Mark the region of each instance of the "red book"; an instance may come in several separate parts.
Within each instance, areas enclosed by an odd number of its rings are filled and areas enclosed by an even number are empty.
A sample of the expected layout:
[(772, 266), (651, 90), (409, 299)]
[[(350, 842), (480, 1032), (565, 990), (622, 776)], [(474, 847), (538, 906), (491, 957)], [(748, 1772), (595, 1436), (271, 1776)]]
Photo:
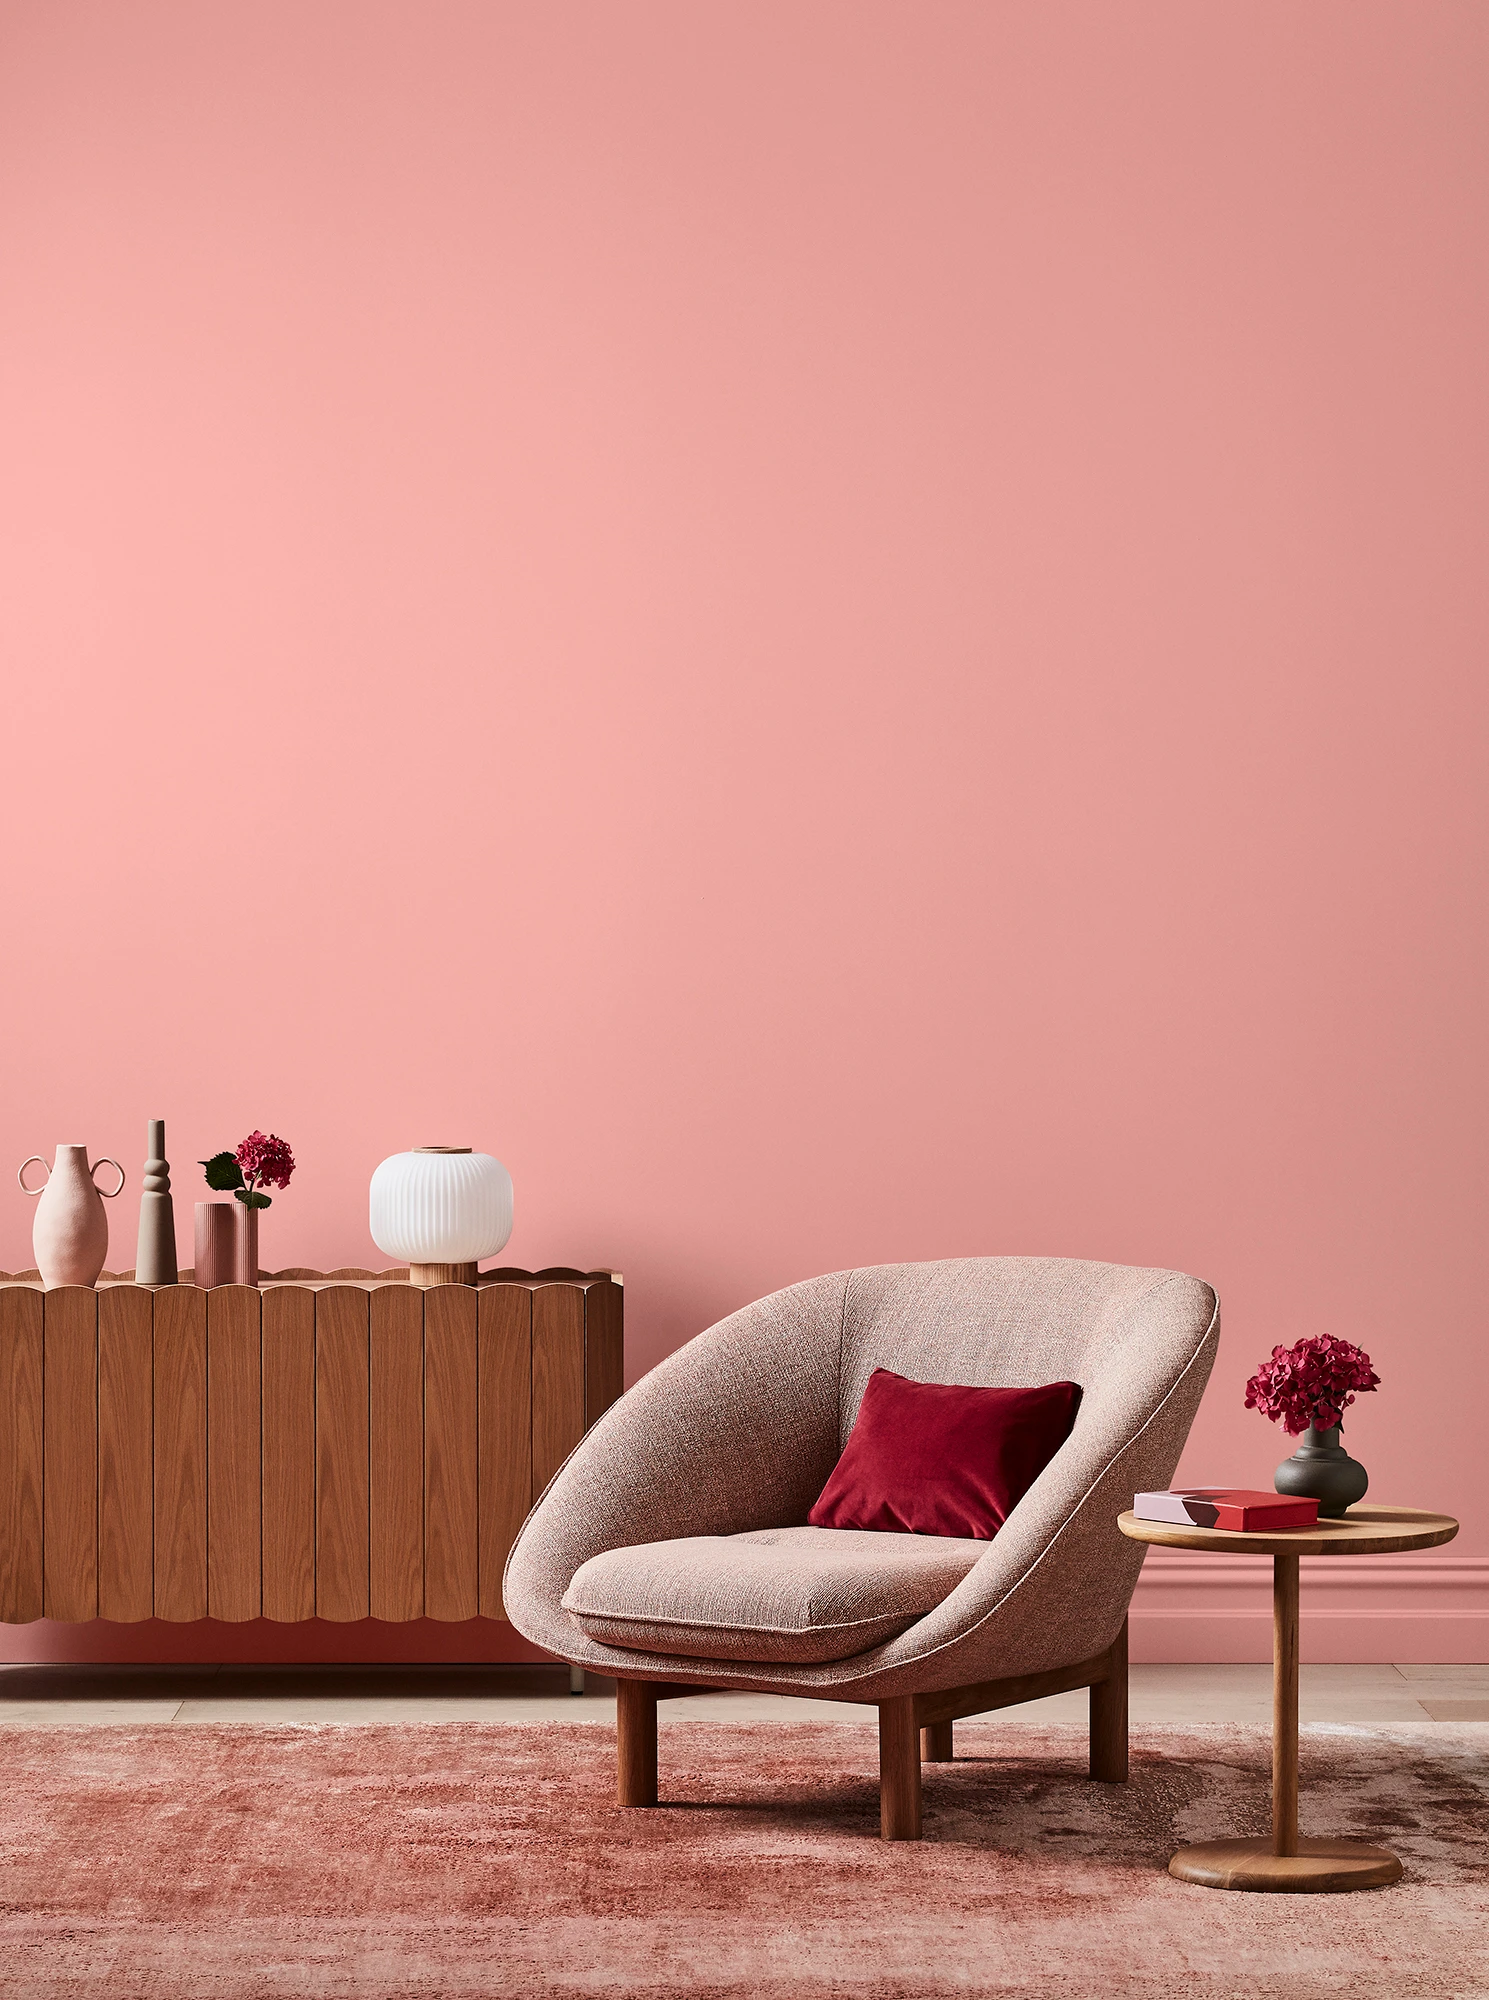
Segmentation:
[(1316, 1525), (1319, 1505), (1315, 1498), (1287, 1496), (1262, 1490), (1198, 1488), (1136, 1494), (1132, 1511), (1138, 1519), (1232, 1530), (1268, 1532), (1281, 1529)]

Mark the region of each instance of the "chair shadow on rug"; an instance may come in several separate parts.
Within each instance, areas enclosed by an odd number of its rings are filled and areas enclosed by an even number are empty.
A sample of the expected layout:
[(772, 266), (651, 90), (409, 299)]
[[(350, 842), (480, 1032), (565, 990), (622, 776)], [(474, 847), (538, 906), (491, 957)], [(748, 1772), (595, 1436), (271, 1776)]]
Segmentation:
[[(662, 1362), (607, 1412), (570, 1455), (526, 1521), (508, 1561), (504, 1590), (508, 1617), (536, 1645), (617, 1682), (618, 1802), (629, 1808), (657, 1804), (657, 1702), (713, 1690), (751, 1691), (873, 1705), (879, 1717), (881, 1837), (889, 1841), (921, 1837), (921, 1763), (950, 1760), (957, 1719), (1080, 1688), (1090, 1689), (1090, 1776), (1114, 1784), (1127, 1779), (1127, 1612), (1145, 1550), (1117, 1533), (1116, 1517), (1138, 1490), (1168, 1485), (1214, 1361), (1220, 1313), (1211, 1287), (1179, 1273), (1063, 1259), (987, 1258), (873, 1267), (796, 1284), (731, 1316)], [(811, 1527), (806, 1519), (843, 1449), (872, 1370), (883, 1367), (920, 1381), (1009, 1388), (1072, 1380), (1082, 1392), (1072, 1432), (989, 1541)]]

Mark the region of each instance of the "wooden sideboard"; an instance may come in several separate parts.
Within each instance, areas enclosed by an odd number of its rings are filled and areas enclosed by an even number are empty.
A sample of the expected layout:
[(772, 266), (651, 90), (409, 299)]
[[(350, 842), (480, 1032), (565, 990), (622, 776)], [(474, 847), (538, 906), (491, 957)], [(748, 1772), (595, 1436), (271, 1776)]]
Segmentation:
[(265, 1276), (258, 1287), (140, 1286), (104, 1275), (97, 1288), (42, 1289), (32, 1273), (0, 1281), (0, 1621), (332, 1619), (503, 1618), (502, 1570), (528, 1508), (568, 1453), (623, 1388), (623, 1291), (612, 1272), (483, 1272), (477, 1284), (413, 1289), (401, 1273), (291, 1271)]

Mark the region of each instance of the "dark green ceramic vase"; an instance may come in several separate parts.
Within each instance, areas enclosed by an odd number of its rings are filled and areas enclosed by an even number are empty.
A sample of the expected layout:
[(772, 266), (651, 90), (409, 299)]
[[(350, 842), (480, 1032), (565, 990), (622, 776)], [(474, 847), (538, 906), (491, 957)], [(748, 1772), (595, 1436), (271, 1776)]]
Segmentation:
[(1311, 1425), (1303, 1434), (1297, 1452), (1276, 1468), (1273, 1486), (1281, 1494), (1317, 1498), (1320, 1518), (1341, 1518), (1349, 1506), (1363, 1498), (1369, 1485), (1365, 1467), (1348, 1455), (1340, 1443), (1341, 1425), (1322, 1431)]

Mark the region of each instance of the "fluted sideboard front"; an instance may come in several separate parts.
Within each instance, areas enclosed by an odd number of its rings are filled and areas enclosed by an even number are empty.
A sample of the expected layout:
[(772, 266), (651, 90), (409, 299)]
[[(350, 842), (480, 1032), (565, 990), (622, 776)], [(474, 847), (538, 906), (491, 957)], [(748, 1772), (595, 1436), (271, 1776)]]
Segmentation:
[(413, 1289), (400, 1274), (290, 1272), (249, 1287), (142, 1286), (124, 1280), (44, 1291), (36, 1280), (0, 1280), (0, 1621), (328, 1619), (501, 1618), (504, 1561), (528, 1508), (588, 1426), (622, 1393), (624, 1293), (612, 1272), (482, 1273), (478, 1284)]

